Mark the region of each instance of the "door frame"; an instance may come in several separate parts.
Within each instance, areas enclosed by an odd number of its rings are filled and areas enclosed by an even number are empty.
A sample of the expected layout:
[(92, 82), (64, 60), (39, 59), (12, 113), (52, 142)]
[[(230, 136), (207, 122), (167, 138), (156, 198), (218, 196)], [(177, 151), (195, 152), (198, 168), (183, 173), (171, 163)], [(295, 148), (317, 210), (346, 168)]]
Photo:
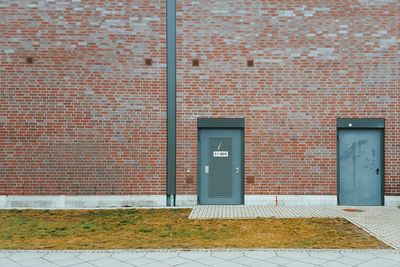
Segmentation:
[(384, 157), (385, 159), (384, 152), (385, 148), (384, 137), (385, 120), (382, 118), (337, 118), (337, 127), (336, 132), (337, 138), (336, 147), (336, 151), (337, 171), (336, 169), (337, 177), (337, 205), (341, 205), (339, 200), (340, 192), (340, 144), (339, 135), (341, 130), (348, 130), (352, 129), (361, 130), (379, 130), (381, 133), (381, 179), (381, 206), (384, 206), (384, 184), (385, 180)]
[(200, 131), (210, 129), (222, 129), (241, 130), (241, 148), (242, 150), (241, 157), (242, 173), (240, 190), (241, 190), (240, 202), (239, 206), (244, 204), (244, 188), (245, 166), (244, 156), (245, 154), (245, 136), (244, 132), (245, 126), (245, 118), (198, 118), (197, 121), (197, 205), (200, 205), (201, 168), (200, 164), (201, 160), (201, 147), (199, 146), (200, 138)]

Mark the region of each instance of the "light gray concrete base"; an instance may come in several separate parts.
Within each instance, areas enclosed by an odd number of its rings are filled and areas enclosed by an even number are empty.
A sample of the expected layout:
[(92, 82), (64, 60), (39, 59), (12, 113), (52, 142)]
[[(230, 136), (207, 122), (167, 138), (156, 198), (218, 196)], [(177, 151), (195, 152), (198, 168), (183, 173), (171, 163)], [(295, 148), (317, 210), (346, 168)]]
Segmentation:
[(274, 206), (276, 205), (281, 206), (337, 206), (337, 195), (245, 195), (245, 205), (253, 205)]
[(390, 266), (400, 266), (400, 251), (396, 250), (322, 250), (280, 249), (258, 249), (254, 250), (242, 249), (222, 249), (217, 250), (146, 250), (82, 251), (0, 251), (0, 266), (4, 267), (19, 266), (230, 266), (288, 266), (286, 267), (294, 266), (298, 267), (305, 266), (358, 266), (363, 267)]
[[(255, 206), (259, 205), (266, 206), (337, 206), (337, 195), (244, 195), (244, 205)], [(193, 206), (197, 205), (197, 195), (178, 195), (176, 204), (179, 206)], [(390, 207), (400, 207), (400, 196), (385, 196), (385, 206)]]
[[(10, 196), (0, 195), (0, 209), (26, 208), (37, 209), (79, 209), (102, 208), (135, 207), (166, 207), (166, 195), (109, 195), (69, 196), (59, 195), (47, 196), (43, 195), (29, 196)], [(337, 206), (337, 199), (336, 195), (245, 195), (243, 203), (247, 206), (255, 206), (259, 205), (268, 206)], [(180, 207), (197, 206), (197, 195), (176, 195), (176, 206)], [(400, 196), (385, 196), (385, 206), (392, 207), (398, 207), (400, 204)]]
[(197, 195), (176, 195), (176, 206), (193, 206), (197, 205)]
[(39, 209), (79, 209), (102, 208), (133, 207), (161, 207), (166, 206), (166, 195), (123, 195), (83, 196), (68, 196), (60, 195), (58, 196), (0, 196), (0, 208), (3, 209), (24, 208)]
[[(278, 206), (337, 206), (337, 199), (336, 195), (244, 195), (244, 205), (250, 205), (252, 206), (257, 205), (270, 206), (274, 206), (278, 203)], [(193, 206), (197, 205), (197, 195), (176, 195), (176, 206)]]
[(385, 196), (384, 200), (385, 204), (385, 206), (392, 207), (400, 207), (400, 196)]

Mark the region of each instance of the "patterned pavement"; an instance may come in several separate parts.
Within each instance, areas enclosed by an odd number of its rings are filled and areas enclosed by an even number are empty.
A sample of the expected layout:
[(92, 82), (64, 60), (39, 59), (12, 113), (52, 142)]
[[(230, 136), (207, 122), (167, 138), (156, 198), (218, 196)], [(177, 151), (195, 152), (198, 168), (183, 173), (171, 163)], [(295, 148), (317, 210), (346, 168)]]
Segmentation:
[(310, 266), (341, 267), (352, 266), (369, 267), (400, 266), (400, 250), (192, 250), (188, 251), (178, 250), (129, 250), (125, 251), (0, 251), (0, 267), (25, 266), (36, 266), (40, 267), (57, 266), (72, 266), (76, 267), (95, 266), (110, 266), (114, 267), (137, 266), (144, 266), (148, 267), (153, 266), (185, 266), (190, 267), (205, 266), (226, 267), (245, 266), (261, 266), (265, 267), (272, 266), (303, 267)]
[[(355, 224), (374, 236), (396, 249), (400, 249), (400, 209), (392, 207), (346, 207), (342, 206), (328, 207), (315, 207), (311, 206), (303, 207), (273, 206), (252, 206), (214, 205), (212, 206), (195, 206), (192, 211), (189, 217), (191, 219), (239, 219), (262, 218), (309, 218), (313, 217), (324, 218), (344, 218)], [(354, 212), (344, 211), (347, 209), (354, 210), (360, 210), (363, 212)]]

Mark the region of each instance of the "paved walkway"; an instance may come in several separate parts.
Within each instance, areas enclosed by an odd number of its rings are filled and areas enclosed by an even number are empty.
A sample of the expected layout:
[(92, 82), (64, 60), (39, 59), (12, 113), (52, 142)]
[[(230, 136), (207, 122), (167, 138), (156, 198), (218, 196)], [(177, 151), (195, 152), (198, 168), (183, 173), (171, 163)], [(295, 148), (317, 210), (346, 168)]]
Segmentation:
[[(400, 249), (400, 209), (396, 208), (382, 207), (310, 207), (264, 206), (223, 206), (215, 205), (213, 206), (195, 206), (192, 211), (189, 217), (191, 219), (239, 219), (262, 218), (309, 218), (313, 217), (326, 218), (345, 218), (394, 248)], [(345, 209), (358, 209), (363, 212), (353, 212), (345, 211)]]
[(161, 267), (166, 266), (186, 266), (190, 267), (205, 266), (227, 267), (246, 266), (260, 266), (264, 267), (273, 266), (301, 267), (312, 266), (338, 267), (353, 266), (371, 267), (400, 266), (400, 250), (354, 250), (209, 250), (175, 251), (168, 250), (146, 251), (142, 250), (138, 251), (131, 251), (0, 251), (0, 267), (25, 266), (38, 266), (42, 267), (55, 266), (72, 266), (76, 267), (95, 266), (110, 266), (114, 267), (135, 266), (144, 266), (148, 267), (153, 266)]

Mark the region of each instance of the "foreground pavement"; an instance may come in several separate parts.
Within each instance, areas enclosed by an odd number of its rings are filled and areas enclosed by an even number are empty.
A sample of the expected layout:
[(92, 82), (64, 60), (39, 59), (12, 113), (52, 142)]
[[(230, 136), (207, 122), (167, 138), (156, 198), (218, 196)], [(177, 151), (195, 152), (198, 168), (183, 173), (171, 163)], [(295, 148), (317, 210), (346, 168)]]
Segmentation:
[(336, 267), (347, 266), (379, 267), (390, 266), (400, 266), (400, 250), (274, 250), (266, 249), (264, 250), (145, 250), (108, 250), (86, 251), (0, 251), (0, 267), (23, 266), (38, 266), (42, 267), (51, 266), (110, 266), (114, 267), (133, 266), (186, 266), (190, 267), (203, 266), (225, 266), (229, 267), (242, 266), (293, 266), (297, 267), (314, 266)]
[(323, 218), (344, 218), (361, 228), (372, 235), (396, 249), (400, 249), (400, 209), (396, 207), (356, 207), (334, 206), (321, 207), (315, 206), (298, 207), (282, 206), (244, 206), (216, 205), (212, 206), (200, 205), (194, 207), (189, 217), (191, 219), (239, 219), (262, 218), (310, 218), (314, 217)]

